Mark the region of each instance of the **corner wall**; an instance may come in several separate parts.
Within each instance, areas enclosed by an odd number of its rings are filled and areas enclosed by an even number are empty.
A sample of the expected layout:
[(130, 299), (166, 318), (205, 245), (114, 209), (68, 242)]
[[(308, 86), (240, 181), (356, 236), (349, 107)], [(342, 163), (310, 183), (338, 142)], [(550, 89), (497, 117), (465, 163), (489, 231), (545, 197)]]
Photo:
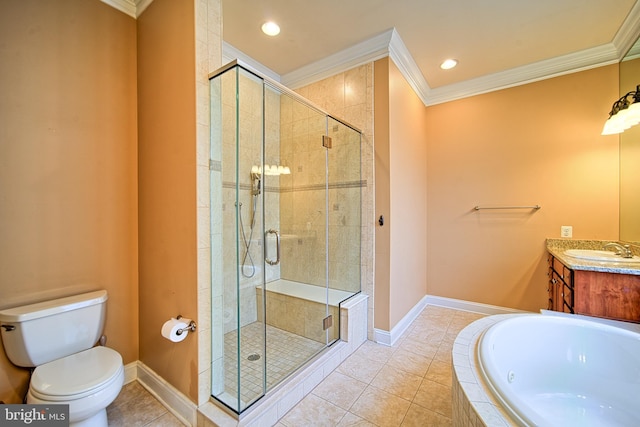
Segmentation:
[[(136, 23), (134, 19), (97, 0), (69, 0), (62, 2), (26, 0), (0, 2), (0, 165), (0, 307), (7, 307), (105, 288), (109, 294), (105, 331), (109, 345), (122, 355), (126, 364), (138, 359), (137, 189), (136, 110)], [(0, 399), (6, 403), (20, 403), (28, 387), (29, 370), (13, 367), (0, 347)]]
[(198, 292), (197, 277), (197, 240), (196, 153), (196, 100), (195, 13), (193, 0), (154, 0), (138, 19), (138, 60), (139, 230), (139, 269), (140, 273), (139, 298), (140, 361), (195, 402), (198, 398), (198, 334), (191, 334), (181, 343), (173, 343), (160, 336), (160, 329), (165, 321), (180, 314), (186, 317), (196, 317)]
[[(545, 238), (559, 237), (561, 225), (573, 225), (573, 239), (618, 240), (618, 136), (600, 136), (601, 130), (612, 102), (618, 98), (618, 65), (611, 65), (426, 108), (428, 145), (427, 170), (428, 221), (427, 240), (428, 294), (531, 311), (546, 307), (547, 291)], [(475, 205), (531, 205), (540, 204), (541, 210), (473, 210)]]
[(427, 294), (427, 151), (425, 107), (391, 59), (385, 58), (375, 62), (375, 111), (376, 207), (376, 218), (381, 215), (385, 217), (384, 226), (376, 226), (376, 257), (375, 328), (384, 331), (390, 331)]

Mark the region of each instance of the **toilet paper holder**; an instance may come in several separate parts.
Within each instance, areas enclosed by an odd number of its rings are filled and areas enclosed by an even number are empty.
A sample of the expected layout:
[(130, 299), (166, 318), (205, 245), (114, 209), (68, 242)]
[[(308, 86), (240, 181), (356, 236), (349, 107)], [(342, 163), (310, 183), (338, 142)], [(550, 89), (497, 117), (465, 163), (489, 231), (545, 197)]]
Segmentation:
[[(195, 321), (191, 320), (188, 325), (184, 328), (177, 330), (176, 333), (177, 335), (181, 335), (182, 333), (190, 331), (193, 332), (196, 330), (196, 326), (197, 326)], [(175, 319), (180, 320), (184, 316), (178, 315)]]

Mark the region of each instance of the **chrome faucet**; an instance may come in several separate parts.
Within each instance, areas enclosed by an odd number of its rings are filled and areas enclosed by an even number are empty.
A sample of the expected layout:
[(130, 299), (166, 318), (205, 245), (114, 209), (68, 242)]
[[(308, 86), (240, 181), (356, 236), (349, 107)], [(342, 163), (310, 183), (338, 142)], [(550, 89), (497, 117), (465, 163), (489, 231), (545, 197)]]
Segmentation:
[(624, 246), (618, 243), (612, 242), (604, 245), (603, 248), (605, 250), (611, 247), (615, 248), (616, 250), (616, 255), (618, 255), (624, 258), (632, 258), (633, 254), (631, 250), (629, 245), (624, 245)]

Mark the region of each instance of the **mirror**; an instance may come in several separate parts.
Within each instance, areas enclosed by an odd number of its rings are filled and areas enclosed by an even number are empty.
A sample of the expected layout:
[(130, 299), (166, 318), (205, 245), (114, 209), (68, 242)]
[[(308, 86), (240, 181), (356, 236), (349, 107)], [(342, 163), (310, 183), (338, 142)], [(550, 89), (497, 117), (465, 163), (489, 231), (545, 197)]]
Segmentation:
[[(620, 134), (620, 231), (620, 240), (633, 243), (640, 244), (640, 187), (640, 139), (640, 126), (635, 126)], [(620, 64), (620, 96), (636, 88), (640, 81), (640, 40), (638, 40)]]
[[(637, 125), (620, 134), (620, 155), (619, 222), (619, 240), (640, 245), (640, 125)], [(640, 83), (640, 40), (638, 40), (630, 50), (620, 64), (620, 80), (620, 97), (637, 87)]]

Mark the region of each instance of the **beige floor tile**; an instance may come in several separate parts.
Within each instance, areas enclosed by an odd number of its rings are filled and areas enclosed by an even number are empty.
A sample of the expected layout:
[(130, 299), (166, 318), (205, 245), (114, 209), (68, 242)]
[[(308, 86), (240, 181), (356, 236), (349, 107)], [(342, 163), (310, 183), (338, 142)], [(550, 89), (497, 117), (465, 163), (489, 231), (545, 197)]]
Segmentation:
[(289, 427), (312, 426), (322, 426), (333, 427), (337, 425), (346, 413), (346, 411), (331, 403), (313, 394), (309, 394), (280, 420), (281, 423)]
[(141, 387), (139, 389), (134, 385), (134, 391), (126, 390), (123, 398), (118, 398), (116, 402), (107, 408), (107, 414), (109, 426), (114, 427), (122, 426), (125, 427), (135, 427), (144, 426), (168, 413), (167, 409), (161, 404), (149, 393)]
[(342, 373), (350, 377), (369, 384), (385, 363), (379, 361), (371, 360), (357, 354), (353, 354), (348, 358), (337, 368), (338, 372)]
[(338, 425), (338, 427), (376, 427), (376, 425), (352, 413), (348, 412), (343, 418)]
[(372, 360), (383, 363), (387, 362), (394, 352), (395, 348), (383, 345), (371, 341), (367, 341), (354, 353), (367, 359)]
[(434, 360), (430, 365), (425, 378), (426, 379), (439, 383), (446, 386), (451, 386), (452, 374), (451, 363), (446, 363)]
[(412, 404), (409, 409), (401, 425), (403, 427), (452, 427), (452, 420), (449, 418), (415, 404)]
[(364, 419), (381, 427), (389, 427), (400, 426), (402, 421), (410, 406), (410, 402), (406, 400), (370, 386), (362, 394), (352, 407), (350, 412)]
[(451, 418), (452, 405), (451, 392), (451, 386), (447, 386), (427, 379), (424, 379), (413, 401), (413, 403), (420, 405), (422, 407), (445, 416), (446, 417)]
[(150, 424), (154, 427), (184, 427), (184, 424), (175, 417), (170, 413), (168, 412), (154, 420)]
[(421, 377), (424, 377), (432, 360), (419, 355), (399, 348), (393, 355), (387, 363), (389, 365)]
[(376, 376), (371, 383), (372, 386), (404, 399), (411, 401), (414, 397), (422, 381), (422, 377), (398, 369), (392, 366), (385, 365)]
[(447, 344), (443, 345), (440, 345), (433, 359), (435, 361), (437, 361), (450, 364), (452, 363), (452, 356), (451, 354), (452, 350), (452, 346)]
[(426, 342), (407, 338), (403, 342), (398, 348), (402, 350), (409, 351), (416, 354), (429, 359), (433, 359), (440, 345), (440, 342)]
[(350, 408), (367, 386), (367, 384), (336, 371), (334, 371), (313, 390), (312, 393), (346, 410)]

